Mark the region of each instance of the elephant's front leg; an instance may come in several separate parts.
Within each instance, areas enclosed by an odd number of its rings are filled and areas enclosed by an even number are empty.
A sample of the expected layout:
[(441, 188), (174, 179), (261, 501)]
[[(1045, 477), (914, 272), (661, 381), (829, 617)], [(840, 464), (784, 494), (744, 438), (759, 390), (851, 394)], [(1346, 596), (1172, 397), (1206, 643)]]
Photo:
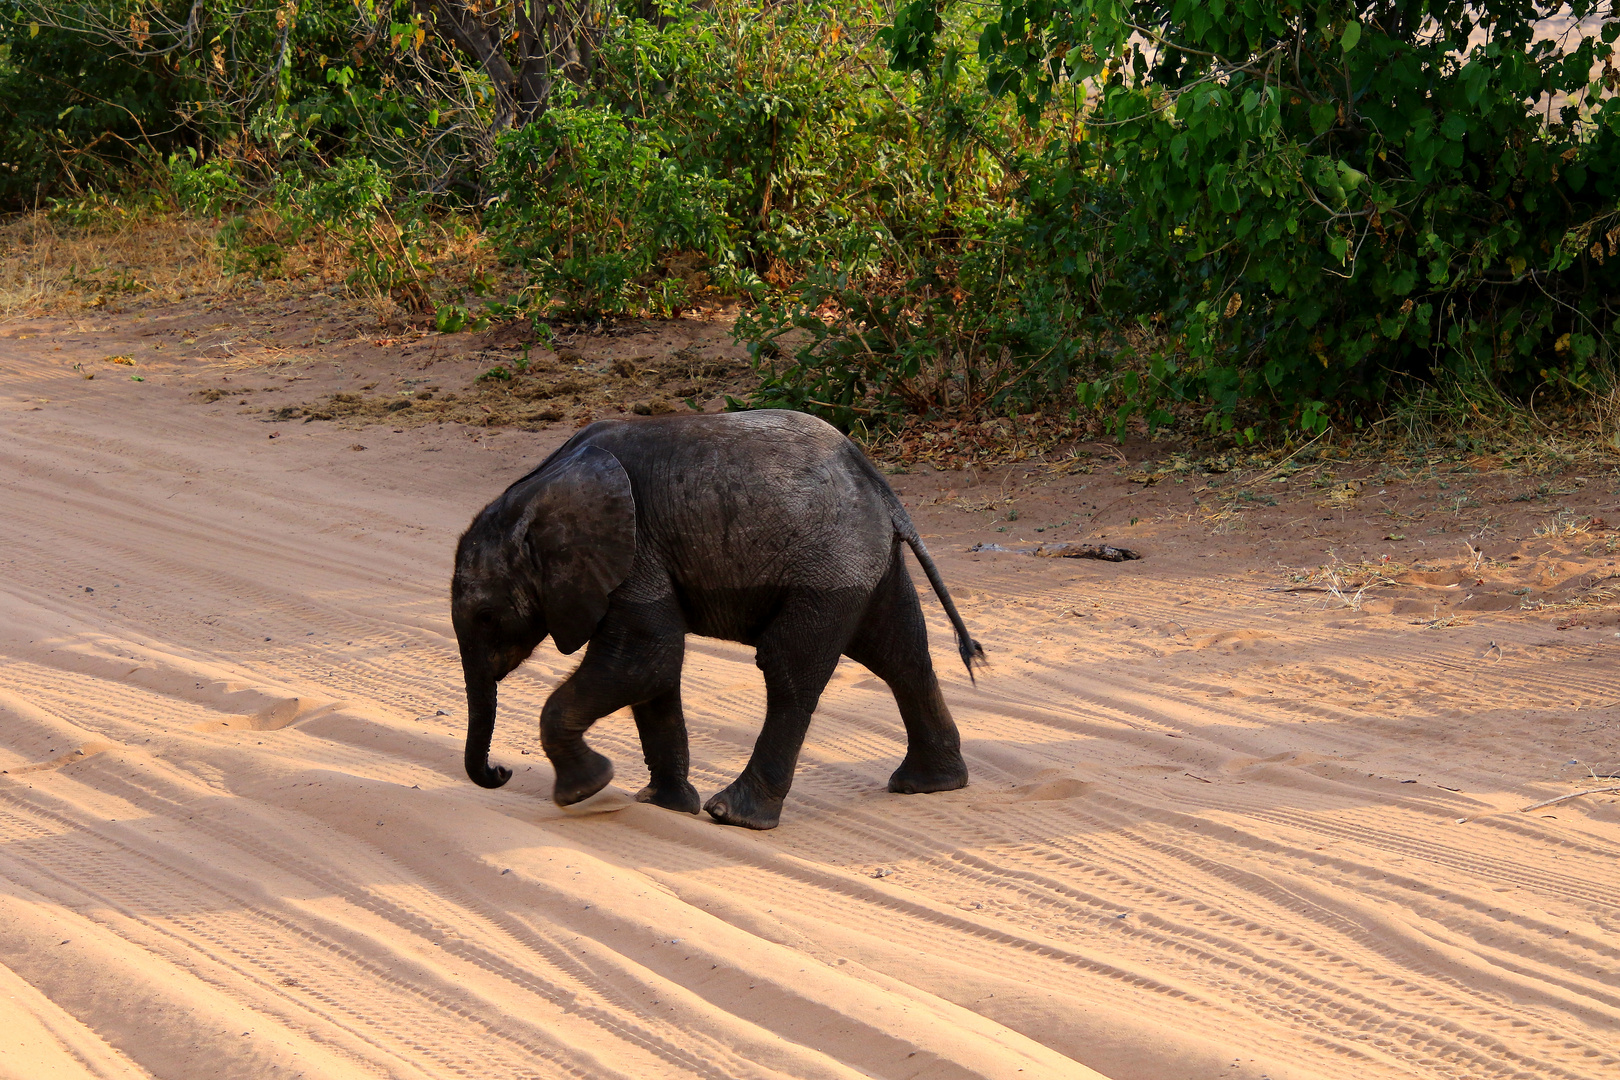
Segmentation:
[(553, 799), (559, 806), (568, 806), (596, 794), (613, 779), (614, 769), (610, 760), (587, 745), (582, 736), (596, 720), (629, 704), (616, 694), (609, 694), (592, 679), (579, 679), (583, 666), (553, 692), (543, 708), (540, 727), (542, 747), (553, 765), (555, 775)]
[(543, 708), (540, 727), (542, 746), (555, 769), (554, 802), (564, 806), (584, 800), (604, 788), (615, 776), (611, 761), (585, 744), (584, 733), (600, 718), (618, 710), (661, 698), (673, 689), (678, 692), (684, 636), (679, 627), (660, 620), (621, 618), (610, 611), (588, 646), (583, 662), (552, 694)]
[(771, 625), (761, 639), (756, 659), (766, 681), (767, 707), (764, 723), (747, 766), (733, 783), (709, 799), (704, 808), (720, 823), (764, 830), (776, 827), (793, 778), (797, 760), (814, 711), (860, 612), (848, 599), (844, 605), (817, 598), (789, 606)]
[(636, 800), (695, 815), (700, 809), (699, 795), (688, 779), (690, 760), (688, 737), (681, 702), (679, 684), (650, 700), (634, 706), (632, 710), (638, 730), (649, 775), (649, 782), (636, 796)]

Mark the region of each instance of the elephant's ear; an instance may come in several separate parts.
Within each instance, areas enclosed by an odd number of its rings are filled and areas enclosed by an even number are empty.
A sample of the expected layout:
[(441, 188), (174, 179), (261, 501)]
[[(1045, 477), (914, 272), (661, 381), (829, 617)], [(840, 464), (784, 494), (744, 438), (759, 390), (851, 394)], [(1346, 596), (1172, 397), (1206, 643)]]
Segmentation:
[(635, 505), (629, 478), (621, 463), (610, 451), (586, 445), (551, 463), (530, 482), (526, 508), (519, 527), (540, 567), (544, 616), (557, 648), (565, 655), (573, 653), (588, 641), (606, 612), (609, 594), (623, 582), (631, 570), (636, 550)]

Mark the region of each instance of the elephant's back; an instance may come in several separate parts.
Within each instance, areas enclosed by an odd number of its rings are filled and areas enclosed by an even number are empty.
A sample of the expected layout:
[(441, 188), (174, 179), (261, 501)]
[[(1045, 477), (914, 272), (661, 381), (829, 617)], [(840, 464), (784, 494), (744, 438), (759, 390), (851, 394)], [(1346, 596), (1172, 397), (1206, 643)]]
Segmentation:
[(781, 410), (607, 421), (583, 430), (575, 440), (603, 447), (618, 456), (630, 478), (637, 505), (638, 540), (655, 546), (675, 576), (706, 587), (745, 588), (764, 583), (812, 583), (834, 587), (871, 587), (887, 568), (895, 530), (883, 495), (861, 464), (859, 452), (840, 432), (813, 416)]
[(756, 495), (778, 490), (801, 498), (860, 470), (850, 468), (858, 452), (840, 432), (815, 416), (783, 410), (759, 410), (746, 412), (603, 421), (582, 430), (568, 445), (595, 445), (614, 453), (629, 474), (633, 486), (655, 496), (659, 489), (691, 487), (724, 490), (760, 489)]
[(674, 415), (599, 421), (581, 430), (565, 446), (570, 447), (585, 444), (602, 446), (620, 455), (628, 470), (632, 459), (645, 460), (716, 452), (746, 453), (762, 444), (787, 444), (802, 450), (817, 449), (833, 454), (850, 444), (836, 428), (812, 415), (795, 411), (769, 409), (726, 413)]

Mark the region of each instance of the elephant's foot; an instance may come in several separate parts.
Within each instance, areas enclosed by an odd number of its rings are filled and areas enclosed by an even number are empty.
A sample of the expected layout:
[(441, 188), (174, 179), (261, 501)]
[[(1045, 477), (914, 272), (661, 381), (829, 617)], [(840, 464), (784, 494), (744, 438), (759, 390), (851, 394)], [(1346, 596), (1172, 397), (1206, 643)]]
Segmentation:
[(718, 823), (760, 830), (773, 829), (778, 825), (783, 805), (783, 798), (772, 798), (761, 794), (742, 777), (709, 799), (704, 808)]
[(908, 756), (891, 776), (888, 786), (890, 792), (907, 794), (936, 792), (954, 790), (965, 787), (968, 782), (967, 766), (958, 752), (952, 757), (939, 762), (917, 764)]
[(650, 783), (635, 795), (636, 801), (651, 804), (682, 813), (697, 814), (701, 805), (698, 791), (685, 778), (653, 778)]
[(586, 747), (583, 754), (566, 765), (553, 761), (556, 772), (553, 795), (554, 802), (560, 806), (572, 805), (590, 797), (604, 788), (614, 778), (614, 769), (610, 759)]

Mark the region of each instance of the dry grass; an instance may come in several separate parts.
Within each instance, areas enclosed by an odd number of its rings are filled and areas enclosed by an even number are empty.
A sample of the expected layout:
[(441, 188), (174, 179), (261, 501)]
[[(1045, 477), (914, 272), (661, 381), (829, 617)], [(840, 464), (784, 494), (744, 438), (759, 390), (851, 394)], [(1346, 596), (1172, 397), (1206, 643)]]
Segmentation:
[(217, 229), (212, 223), (180, 215), (126, 212), (113, 206), (85, 228), (66, 224), (43, 212), (28, 213), (0, 224), (0, 322), (64, 312), (108, 307), (143, 299), (172, 303), (198, 294), (219, 295), (231, 290), (214, 240)]
[(1323, 568), (1320, 574), (1320, 581), (1330, 596), (1352, 611), (1360, 611), (1364, 597), (1369, 588), (1385, 585), (1395, 585), (1394, 581), (1378, 571), (1372, 571), (1364, 564), (1356, 566), (1339, 566)]
[(1032, 469), (1038, 465), (1059, 473), (1088, 473), (1123, 456), (1111, 448), (1089, 443), (1101, 434), (1101, 421), (1092, 415), (1073, 419), (1058, 415), (1032, 413), (1014, 416), (990, 416), (977, 420), (941, 420), (906, 416), (895, 430), (857, 428), (852, 435), (877, 462), (906, 467), (924, 462), (942, 470), (957, 470), (973, 466), (996, 466), (1027, 462)]
[(1620, 533), (1611, 533), (1584, 548), (1581, 553), (1588, 557), (1592, 557), (1612, 555), (1620, 550)]
[(1436, 613), (1434, 618), (1412, 620), (1412, 625), (1417, 625), (1430, 630), (1446, 629), (1464, 626), (1472, 625), (1471, 621), (1459, 613), (1455, 613), (1442, 617)]
[(1620, 452), (1620, 384), (1617, 384), (1604, 393), (1597, 395), (1594, 402), (1594, 419), (1599, 440), (1615, 450)]
[(1593, 587), (1577, 599), (1575, 603), (1583, 605), (1608, 605), (1620, 600), (1620, 582), (1611, 580)]
[[(268, 210), (249, 210), (241, 230), (245, 244), (262, 244), (272, 255), (263, 267), (237, 253), (241, 265), (232, 274), (228, 254), (218, 242), (221, 221), (147, 208), (131, 209), (112, 199), (78, 211), (76, 221), (43, 210), (0, 221), (0, 322), (93, 309), (118, 309), (129, 304), (168, 304), (202, 296), (215, 301), (246, 295), (250, 286), (265, 286), (277, 297), (305, 293), (346, 281), (349, 298), (360, 302), (384, 327), (422, 322), (422, 313), (408, 311), (355, 270), (344, 242), (313, 229), (293, 244), (279, 216)], [(434, 223), (418, 254), (431, 267), (421, 284), (429, 303), (461, 299), (476, 307), (468, 294), (474, 281), (498, 281), (503, 294), (522, 286), (521, 275), (499, 268), (482, 235), (454, 216)]]
[(1535, 528), (1534, 535), (1542, 539), (1573, 539), (1592, 532), (1593, 519), (1587, 516), (1576, 515), (1568, 511), (1558, 511), (1541, 524)]
[(1407, 569), (1403, 564), (1366, 562), (1348, 563), (1336, 560), (1334, 563), (1292, 575), (1289, 592), (1320, 592), (1352, 611), (1360, 611), (1368, 589), (1398, 585), (1391, 575), (1398, 574)]
[(1203, 522), (1213, 535), (1228, 535), (1233, 533), (1247, 531), (1247, 522), (1237, 508), (1228, 503), (1203, 508)]
[(1541, 602), (1537, 602), (1535, 606), (1537, 610), (1555, 611), (1565, 611), (1576, 609), (1597, 608), (1614, 606), (1620, 599), (1620, 577), (1607, 577), (1596, 582), (1574, 595), (1562, 600)]

